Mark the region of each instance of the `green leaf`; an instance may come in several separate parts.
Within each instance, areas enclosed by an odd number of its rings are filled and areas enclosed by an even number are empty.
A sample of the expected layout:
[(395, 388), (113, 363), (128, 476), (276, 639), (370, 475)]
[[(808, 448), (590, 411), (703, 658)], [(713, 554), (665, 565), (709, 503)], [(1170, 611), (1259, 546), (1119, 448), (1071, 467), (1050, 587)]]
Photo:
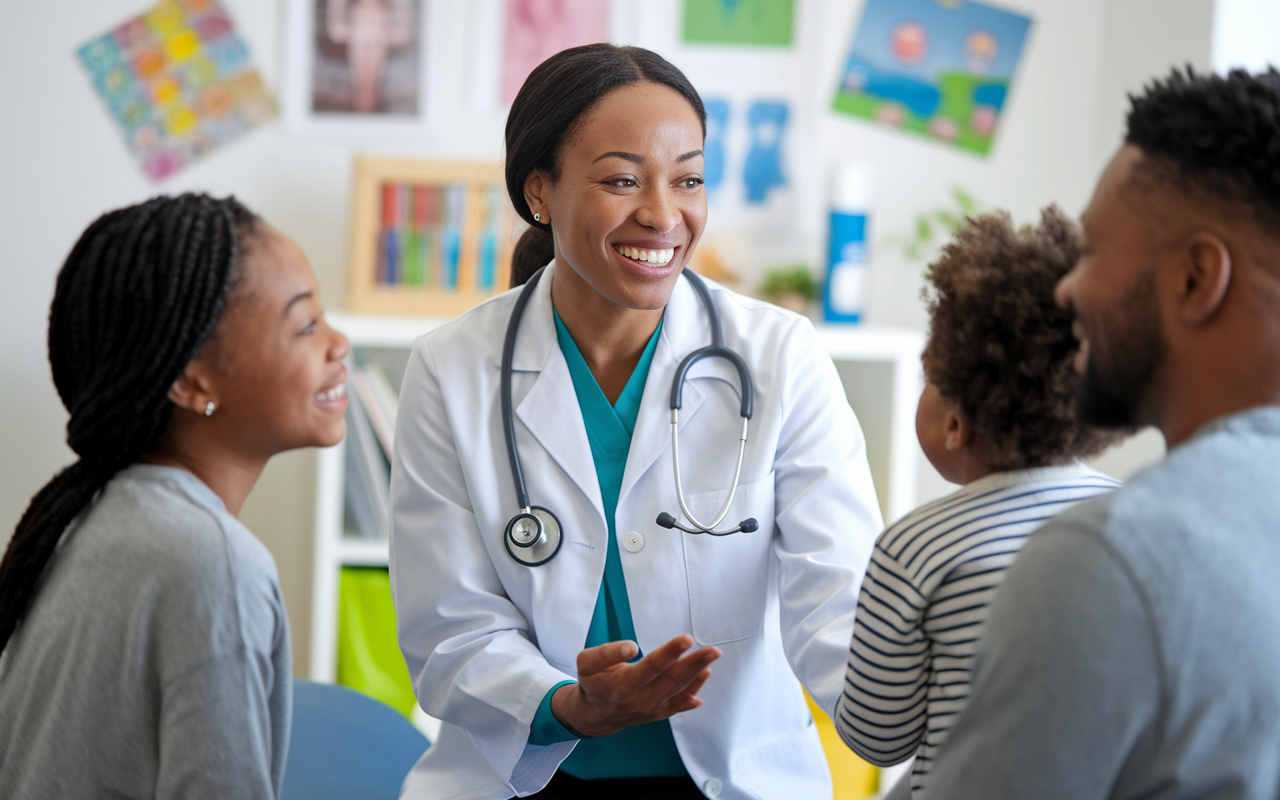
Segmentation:
[(933, 236), (933, 230), (926, 216), (922, 215), (916, 218), (916, 239), (917, 243), (922, 242), (926, 243), (932, 240)]

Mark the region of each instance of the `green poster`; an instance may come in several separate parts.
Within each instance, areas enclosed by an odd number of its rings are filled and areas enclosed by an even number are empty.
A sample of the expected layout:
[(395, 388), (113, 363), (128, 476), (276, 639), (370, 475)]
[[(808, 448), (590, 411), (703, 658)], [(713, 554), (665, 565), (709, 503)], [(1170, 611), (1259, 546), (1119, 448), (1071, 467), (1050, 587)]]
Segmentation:
[(684, 43), (790, 47), (793, 41), (794, 0), (684, 0), (683, 39)]

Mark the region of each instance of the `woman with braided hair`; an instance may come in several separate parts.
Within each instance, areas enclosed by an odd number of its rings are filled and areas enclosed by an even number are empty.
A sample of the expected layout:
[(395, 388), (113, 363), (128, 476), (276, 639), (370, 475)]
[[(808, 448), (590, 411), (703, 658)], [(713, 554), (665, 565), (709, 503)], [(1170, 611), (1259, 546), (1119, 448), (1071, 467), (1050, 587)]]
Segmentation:
[(314, 275), (298, 246), (232, 199), (188, 194), (155, 199), (107, 213), (81, 234), (58, 276), (47, 341), (55, 386), (70, 414), (67, 442), (79, 457), (36, 494), (11, 537), (0, 574), (0, 798), (96, 797), (275, 798), (280, 793), (290, 722), (290, 655), (287, 621), (273, 559), (235, 516), (271, 455), (291, 448), (334, 445), (344, 433), (346, 339), (323, 320)]

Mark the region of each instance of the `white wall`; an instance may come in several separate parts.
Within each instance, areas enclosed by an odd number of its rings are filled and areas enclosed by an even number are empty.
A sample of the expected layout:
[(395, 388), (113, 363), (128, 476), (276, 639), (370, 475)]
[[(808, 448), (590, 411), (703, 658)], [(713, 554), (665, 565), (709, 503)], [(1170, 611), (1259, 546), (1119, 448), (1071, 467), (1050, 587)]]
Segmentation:
[[(5, 282), (0, 300), (0, 453), (0, 541), (5, 539), (32, 494), (72, 455), (62, 443), (65, 415), (49, 379), (43, 340), (55, 273), (78, 233), (100, 212), (156, 194), (194, 189), (236, 194), (299, 242), (311, 258), (329, 306), (341, 306), (351, 158), (355, 152), (404, 153), (440, 157), (499, 158), (503, 116), (473, 114), (467, 52), (475, 24), (474, 6), (464, 0), (438, 0), (445, 28), (443, 106), (449, 123), (420, 141), (355, 142), (301, 138), (273, 124), (182, 172), (159, 188), (144, 180), (73, 56), (76, 47), (146, 7), (140, 0), (51, 0), (0, 3), (0, 115), (0, 234)], [(960, 184), (990, 206), (1009, 208), (1018, 220), (1031, 220), (1042, 205), (1056, 201), (1071, 214), (1080, 212), (1105, 159), (1120, 137), (1125, 90), (1179, 61), (1208, 65), (1210, 0), (1003, 0), (1002, 5), (1031, 13), (1036, 18), (993, 153), (986, 159), (820, 111), (811, 148), (819, 173), (843, 157), (859, 157), (878, 166), (873, 209), (874, 238), (908, 230), (913, 214), (946, 201), (950, 186)], [(267, 542), (277, 559), (294, 629), (295, 652), (305, 654), (309, 613), (312, 454), (298, 452), (274, 460), (244, 509), (243, 519)], [(812, 95), (817, 108), (826, 109), (862, 3), (857, 0), (802, 0), (802, 46), (813, 49)], [(874, 259), (868, 317), (875, 323), (922, 327), (926, 316), (918, 299), (922, 265), (903, 263), (886, 250)], [(279, 86), (283, 4), (264, 0), (224, 0), (270, 86)], [(1149, 438), (1105, 462), (1120, 476), (1159, 455), (1159, 442)], [(820, 264), (819, 224), (784, 245)], [(673, 16), (679, 0), (640, 0), (636, 13)], [(930, 469), (922, 468), (921, 496), (933, 496), (947, 488)], [(803, 203), (821, 210), (823, 186), (816, 180)]]
[(1280, 64), (1280, 37), (1276, 36), (1280, 28), (1280, 0), (1218, 0), (1214, 8), (1211, 64), (1214, 70), (1222, 74), (1232, 68), (1243, 68), (1253, 72), (1260, 72), (1273, 65)]

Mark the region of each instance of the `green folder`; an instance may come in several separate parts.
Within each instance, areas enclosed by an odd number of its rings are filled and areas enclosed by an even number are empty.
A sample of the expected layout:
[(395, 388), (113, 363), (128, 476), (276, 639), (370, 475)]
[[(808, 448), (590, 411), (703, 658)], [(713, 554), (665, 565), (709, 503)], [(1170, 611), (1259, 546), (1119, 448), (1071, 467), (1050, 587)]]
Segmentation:
[(342, 568), (340, 579), (337, 682), (385, 703), (408, 717), (416, 703), (409, 674), (398, 645), (396, 633), (396, 617), (391, 594), (387, 568)]

